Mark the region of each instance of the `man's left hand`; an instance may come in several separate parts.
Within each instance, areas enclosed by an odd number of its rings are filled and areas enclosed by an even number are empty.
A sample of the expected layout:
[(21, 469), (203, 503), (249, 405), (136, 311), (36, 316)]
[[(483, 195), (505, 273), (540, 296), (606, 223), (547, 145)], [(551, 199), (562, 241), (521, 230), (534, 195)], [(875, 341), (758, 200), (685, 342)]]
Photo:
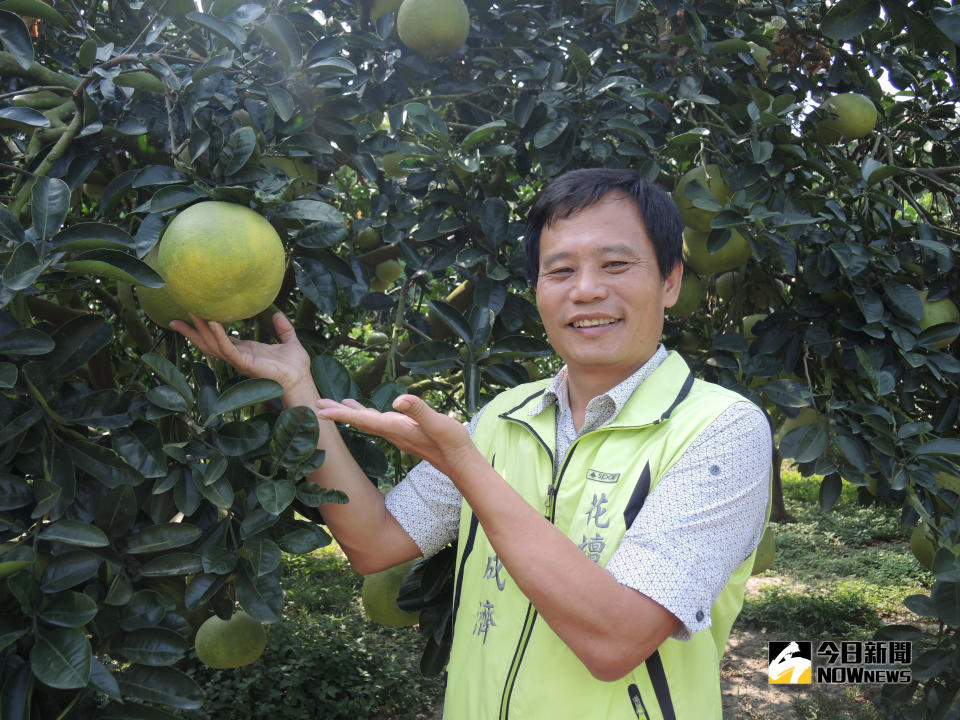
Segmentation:
[(321, 399), (318, 403), (318, 415), (323, 418), (346, 423), (360, 430), (383, 438), (403, 451), (424, 459), (449, 477), (453, 477), (457, 469), (462, 467), (469, 456), (477, 452), (465, 427), (454, 419), (433, 410), (421, 399), (415, 395), (405, 394), (394, 399), (393, 406), (397, 412), (381, 412), (364, 406), (355, 400), (347, 399), (341, 403), (328, 399)]

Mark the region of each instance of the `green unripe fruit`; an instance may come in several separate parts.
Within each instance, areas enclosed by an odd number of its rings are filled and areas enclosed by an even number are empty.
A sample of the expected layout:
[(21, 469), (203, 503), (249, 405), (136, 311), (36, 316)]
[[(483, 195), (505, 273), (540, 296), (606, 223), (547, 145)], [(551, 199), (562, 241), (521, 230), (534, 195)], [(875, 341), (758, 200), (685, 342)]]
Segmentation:
[(673, 306), (666, 308), (666, 314), (672, 317), (679, 317), (688, 316), (700, 307), (703, 297), (703, 286), (701, 280), (694, 273), (686, 273), (683, 277), (680, 291), (676, 302)]
[(822, 118), (816, 126), (816, 138), (822, 142), (832, 143), (864, 137), (873, 131), (877, 120), (877, 111), (872, 101), (865, 96), (857, 93), (845, 93), (830, 97), (820, 107)]
[(259, 658), (266, 646), (266, 632), (263, 625), (243, 611), (236, 611), (229, 620), (223, 620), (215, 615), (207, 619), (198, 629), (195, 642), (198, 659), (209, 667), (219, 669), (235, 668), (250, 664)]
[(696, 207), (686, 194), (686, 187), (692, 182), (696, 182), (705, 187), (710, 191), (721, 205), (726, 204), (732, 194), (725, 181), (720, 167), (715, 164), (709, 164), (705, 166), (698, 166), (684, 174), (678, 183), (673, 194), (674, 199), (685, 225), (702, 232), (708, 232), (711, 228), (711, 222), (716, 212)]
[(384, 283), (390, 283), (394, 281), (403, 274), (403, 267), (400, 262), (394, 259), (390, 259), (379, 263), (375, 268), (375, 276)]
[(404, 0), (397, 13), (397, 32), (404, 45), (425, 57), (436, 57), (452, 53), (459, 49), (466, 40), (470, 30), (469, 12), (463, 0)]
[(419, 622), (419, 613), (403, 611), (397, 605), (397, 600), (403, 580), (414, 561), (409, 561), (397, 566), (364, 577), (361, 594), (362, 603), (367, 615), (372, 621), (385, 626), (401, 627), (414, 625)]

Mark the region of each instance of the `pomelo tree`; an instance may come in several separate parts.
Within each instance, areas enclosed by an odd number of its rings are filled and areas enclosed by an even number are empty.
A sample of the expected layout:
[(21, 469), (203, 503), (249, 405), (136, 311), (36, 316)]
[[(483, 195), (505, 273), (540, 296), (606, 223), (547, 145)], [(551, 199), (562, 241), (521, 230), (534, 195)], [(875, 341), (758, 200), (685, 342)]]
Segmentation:
[[(273, 306), (289, 315), (313, 357), (313, 375), (325, 396), (359, 398), (382, 408), (403, 390), (420, 393), (441, 410), (466, 417), (502, 388), (556, 367), (545, 344), (524, 274), (520, 238), (525, 211), (545, 182), (567, 169), (590, 166), (632, 167), (671, 190), (690, 171), (717, 167), (726, 190), (692, 180), (679, 198), (707, 220), (692, 309), (668, 317), (665, 341), (684, 352), (700, 375), (740, 390), (768, 409), (782, 456), (823, 479), (820, 502), (830, 508), (845, 481), (860, 486), (864, 501), (899, 503), (907, 526), (920, 522), (935, 544), (933, 592), (909, 601), (910, 609), (942, 624), (939, 635), (908, 627), (884, 628), (886, 636), (915, 641), (914, 683), (885, 693), (880, 701), (916, 717), (957, 707), (960, 571), (956, 479), (958, 471), (958, 296), (956, 45), (960, 40), (960, 12), (947, 2), (840, 0), (824, 14), (820, 3), (597, 1), (467, 3), (471, 29), (462, 48), (418, 54), (399, 41), (391, 3), (199, 1), (82, 3), (0, 0), (0, 265), (0, 699), (3, 718), (161, 718), (202, 703), (202, 692), (180, 668), (202, 623), (215, 614), (227, 619), (238, 606), (259, 623), (276, 622), (283, 612), (280, 553), (306, 553), (330, 541), (321, 525), (323, 505), (349, 499), (316, 489), (302, 479), (323, 461), (313, 413), (302, 407), (280, 413), (276, 384), (236, 377), (227, 367), (208, 363), (144, 314), (136, 293), (163, 286), (148, 257), (175, 214), (205, 199), (244, 205), (269, 220), (285, 245), (288, 266)], [(449, 552), (411, 572), (400, 596), (429, 638), (422, 669), (439, 672), (449, 637)], [(850, 91), (868, 97), (879, 115), (874, 129), (858, 139), (827, 142), (816, 131), (826, 99)], [(343, 432), (366, 474), (385, 489), (412, 461), (365, 437)], [(751, 256), (724, 274), (710, 271), (733, 237), (747, 240)], [(241, 335), (272, 339), (268, 313), (236, 326)]]

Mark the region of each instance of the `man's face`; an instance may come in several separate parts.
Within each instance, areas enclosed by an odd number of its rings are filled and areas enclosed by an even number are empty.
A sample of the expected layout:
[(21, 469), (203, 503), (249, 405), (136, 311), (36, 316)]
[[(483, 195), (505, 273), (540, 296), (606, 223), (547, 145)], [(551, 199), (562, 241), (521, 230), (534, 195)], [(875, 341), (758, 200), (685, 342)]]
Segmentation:
[(544, 228), (541, 234), (536, 301), (550, 342), (568, 366), (572, 378), (607, 379), (613, 386), (640, 368), (655, 352), (662, 334), (664, 309), (676, 303), (682, 277), (682, 265), (678, 264), (666, 279), (661, 278), (653, 246), (633, 199), (617, 194), (609, 194), (596, 204)]

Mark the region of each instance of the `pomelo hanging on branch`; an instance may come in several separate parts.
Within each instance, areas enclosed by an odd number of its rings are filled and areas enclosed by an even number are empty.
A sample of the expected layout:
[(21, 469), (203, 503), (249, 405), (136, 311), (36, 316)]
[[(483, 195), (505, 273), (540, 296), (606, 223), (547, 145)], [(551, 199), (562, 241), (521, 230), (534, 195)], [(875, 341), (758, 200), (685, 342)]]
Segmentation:
[(715, 252), (711, 253), (708, 246), (709, 232), (702, 232), (689, 227), (683, 230), (683, 259), (685, 264), (700, 276), (715, 273), (721, 273), (739, 268), (747, 262), (752, 255), (752, 248), (748, 240), (736, 230), (732, 230), (729, 238), (726, 243)]
[(690, 183), (696, 183), (709, 190), (720, 206), (726, 204), (731, 196), (731, 192), (718, 165), (714, 164), (707, 164), (698, 166), (684, 174), (677, 184), (673, 194), (674, 199), (685, 225), (701, 232), (709, 232), (711, 228), (711, 221), (718, 211), (710, 210), (697, 207), (687, 193), (687, 188)]
[(267, 640), (266, 631), (262, 624), (241, 610), (234, 613), (229, 620), (223, 620), (215, 615), (205, 620), (196, 633), (195, 645), (198, 659), (209, 667), (219, 669), (235, 668), (251, 664), (258, 659), (265, 649)]
[(277, 232), (266, 219), (245, 206), (219, 201), (206, 201), (194, 205), (178, 214), (164, 231), (159, 248), (159, 272), (165, 278), (170, 297), (184, 309), (202, 318), (227, 323), (249, 318), (270, 306), (280, 289), (285, 269), (284, 247)]
[(857, 93), (845, 93), (831, 96), (820, 106), (821, 118), (816, 126), (816, 138), (822, 142), (832, 143), (864, 137), (873, 131), (877, 120), (877, 111), (872, 101), (865, 96)]
[(397, 15), (397, 32), (405, 46), (426, 57), (436, 57), (453, 53), (461, 47), (466, 40), (469, 33), (469, 12), (463, 0), (403, 0)]
[[(140, 306), (149, 319), (161, 327), (168, 328), (171, 320), (182, 320), (188, 323), (191, 322), (188, 312), (178, 305), (169, 292), (166, 286), (159, 288), (151, 288), (146, 286), (138, 285), (136, 291)], [(154, 247), (143, 259), (145, 263), (158, 272), (158, 247)]]

